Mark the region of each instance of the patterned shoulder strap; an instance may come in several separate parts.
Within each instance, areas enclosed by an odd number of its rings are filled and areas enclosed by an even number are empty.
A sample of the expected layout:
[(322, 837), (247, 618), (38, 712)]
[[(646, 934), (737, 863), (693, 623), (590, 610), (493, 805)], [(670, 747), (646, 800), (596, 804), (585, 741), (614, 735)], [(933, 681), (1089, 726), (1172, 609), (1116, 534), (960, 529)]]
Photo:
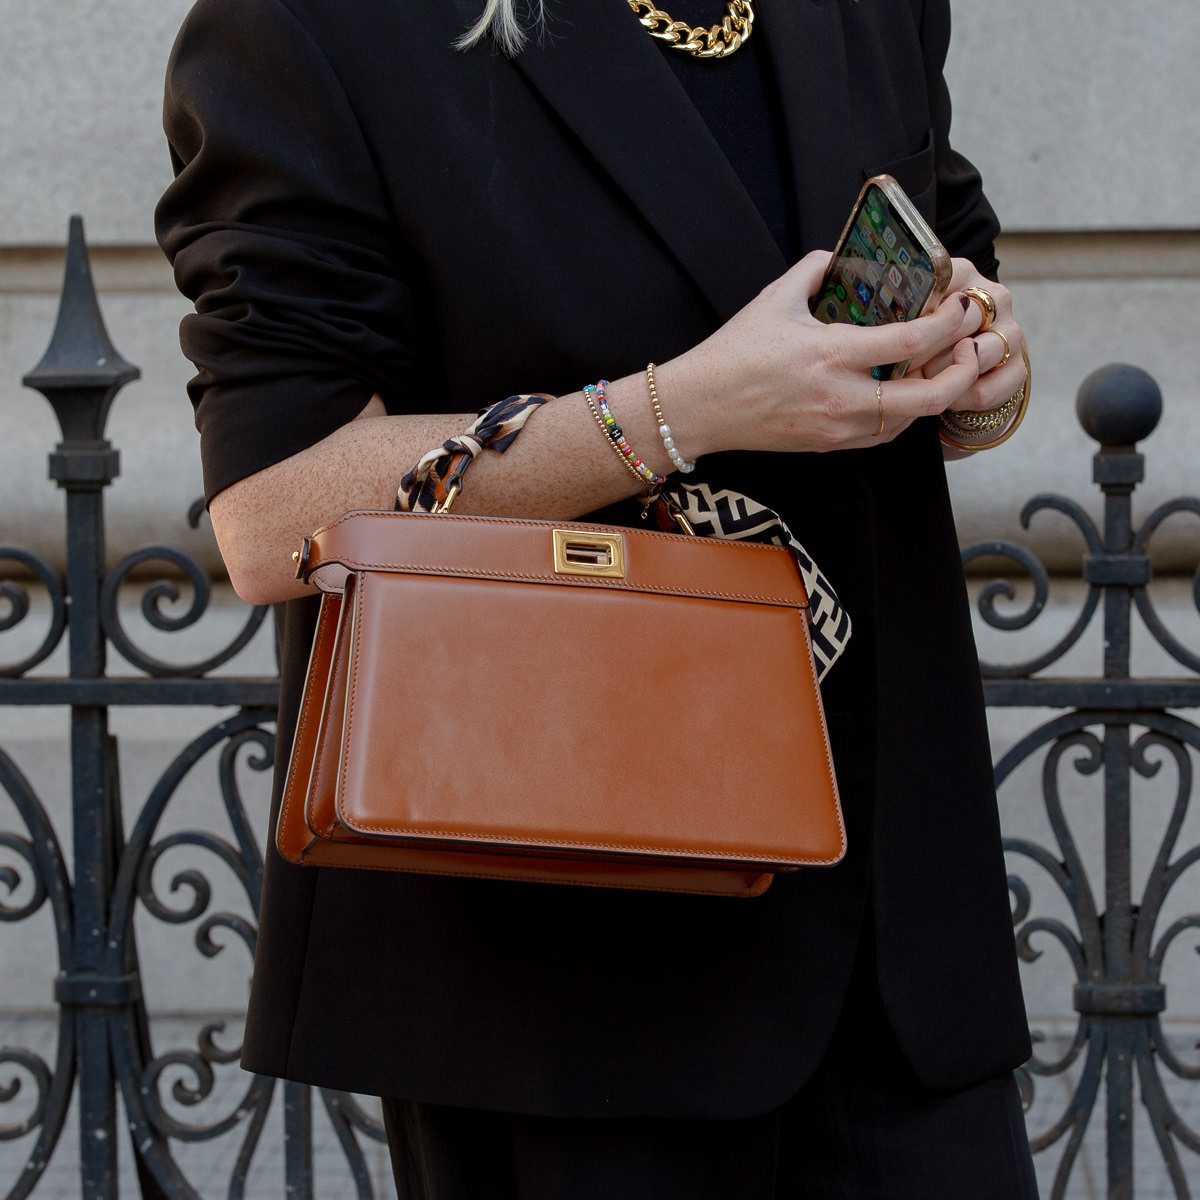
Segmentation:
[[(660, 523), (669, 528), (675, 513), (682, 515), (695, 534), (778, 545), (790, 549), (798, 562), (810, 603), (810, 628), (818, 676), (822, 680), (851, 637), (851, 621), (830, 583), (776, 512), (744, 495), (728, 490), (715, 490), (704, 483), (692, 484), (673, 476), (647, 502), (647, 510), (658, 507)], [(461, 488), (466, 470), (484, 448), (504, 453), (511, 445), (533, 412), (553, 398), (543, 394), (516, 395), (481, 411), (466, 431), (429, 450), (401, 482), (394, 507), (399, 511), (435, 513), (449, 510)]]
[(733, 540), (742, 540), (782, 546), (791, 550), (799, 566), (810, 602), (810, 629), (819, 678), (823, 678), (843, 651), (851, 636), (850, 618), (829, 581), (780, 516), (773, 510), (740, 493), (725, 489), (715, 490), (705, 483), (692, 484), (675, 477), (668, 480), (660, 490), (669, 507), (677, 509), (698, 534)]

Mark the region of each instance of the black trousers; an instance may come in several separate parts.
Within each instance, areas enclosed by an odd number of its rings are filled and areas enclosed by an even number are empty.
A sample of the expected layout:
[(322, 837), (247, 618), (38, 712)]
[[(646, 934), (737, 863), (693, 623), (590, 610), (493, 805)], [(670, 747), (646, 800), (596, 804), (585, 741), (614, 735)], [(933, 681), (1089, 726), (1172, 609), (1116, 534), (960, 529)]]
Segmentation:
[(870, 931), (866, 931), (840, 1022), (817, 1072), (786, 1105), (772, 1112), (743, 1120), (561, 1119), (460, 1109), (385, 1098), (384, 1114), (399, 1200), (1037, 1200), (1037, 1188), (1017, 1085), (1009, 1075), (951, 1094), (930, 1091), (917, 1082), (894, 1040), (874, 982)]

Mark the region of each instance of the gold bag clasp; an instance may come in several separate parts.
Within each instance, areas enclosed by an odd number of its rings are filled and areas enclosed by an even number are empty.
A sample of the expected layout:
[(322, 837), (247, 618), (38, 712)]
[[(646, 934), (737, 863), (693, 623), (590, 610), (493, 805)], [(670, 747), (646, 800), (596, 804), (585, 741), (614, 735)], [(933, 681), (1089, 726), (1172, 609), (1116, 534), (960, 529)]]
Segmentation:
[(624, 540), (621, 535), (557, 528), (553, 530), (554, 570), (555, 574), (625, 578)]

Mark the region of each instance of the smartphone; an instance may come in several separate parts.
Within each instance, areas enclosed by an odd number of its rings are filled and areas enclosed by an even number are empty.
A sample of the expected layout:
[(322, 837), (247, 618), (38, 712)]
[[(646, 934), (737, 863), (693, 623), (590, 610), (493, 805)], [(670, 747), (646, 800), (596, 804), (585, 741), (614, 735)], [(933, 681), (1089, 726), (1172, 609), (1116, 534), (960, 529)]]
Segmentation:
[[(952, 271), (951, 258), (896, 180), (886, 174), (870, 178), (861, 191), (836, 248), (828, 270), (811, 305), (812, 314), (825, 323), (844, 323), (872, 326), (912, 320), (934, 308), (947, 290)], [(910, 364), (906, 361), (873, 367), (871, 376), (878, 380), (901, 378)]]

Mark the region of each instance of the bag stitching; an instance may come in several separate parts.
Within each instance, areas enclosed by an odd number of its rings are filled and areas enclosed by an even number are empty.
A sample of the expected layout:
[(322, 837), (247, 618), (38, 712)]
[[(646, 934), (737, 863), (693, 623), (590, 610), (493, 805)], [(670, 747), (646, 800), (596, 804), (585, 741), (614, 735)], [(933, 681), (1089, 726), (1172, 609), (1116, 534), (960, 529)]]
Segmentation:
[[(385, 570), (423, 574), (470, 575), (491, 578), (524, 579), (578, 587), (602, 587), (612, 590), (635, 590), (753, 601), (802, 608), (810, 607), (807, 592), (802, 583), (803, 603), (782, 595), (717, 591), (618, 581), (595, 577), (587, 579), (569, 579), (553, 574), (489, 571), (466, 567), (450, 569), (387, 561), (364, 561), (333, 557), (324, 559), (308, 570), (309, 576), (324, 567), (340, 564), (348, 570)], [(447, 516), (437, 518), (457, 523), (498, 524), (525, 529), (554, 528), (568, 525), (583, 532), (602, 530), (606, 532), (616, 528), (640, 541), (676, 541), (685, 535), (576, 522), (544, 522), (533, 526), (526, 520), (499, 517)], [(792, 554), (786, 547), (749, 542), (736, 542), (715, 538), (695, 537), (686, 539), (689, 546), (734, 553), (755, 551)], [(394, 520), (398, 513), (367, 511), (348, 512), (312, 536), (312, 546), (317, 547), (320, 534), (333, 530), (349, 520)], [(430, 514), (398, 514), (408, 518)]]
[[(414, 873), (434, 875), (443, 877), (514, 881), (536, 883), (560, 883), (566, 885), (610, 888), (616, 886), (626, 890), (668, 891), (704, 895), (727, 896), (732, 893), (715, 889), (702, 889), (677, 886), (628, 883), (615, 884), (610, 881), (596, 880), (581, 876), (566, 876), (547, 879), (515, 873), (492, 873), (440, 870), (429, 868), (400, 868), (369, 864), (354, 864), (350, 869), (386, 872), (399, 870)], [(314, 866), (337, 867), (337, 864), (315, 862)], [(678, 866), (677, 870), (688, 870), (692, 868)], [(310, 847), (306, 847), (305, 854), (309, 851)], [(740, 874), (731, 870), (730, 874)], [(746, 894), (751, 894), (749, 887)]]
[[(827, 733), (822, 722), (827, 766), (834, 791), (834, 807), (839, 829), (840, 852), (834, 857), (782, 857), (757, 854), (741, 854), (713, 852), (712, 859), (745, 862), (778, 863), (790, 865), (830, 865), (839, 861), (844, 854), (846, 840)], [(480, 833), (440, 835), (412, 826), (387, 826), (374, 821), (350, 818), (341, 813), (339, 804), (339, 821), (343, 826), (362, 833), (376, 831), (397, 837), (418, 836), (439, 840), (451, 837), (469, 838), (477, 843), (507, 843), (501, 835)], [(588, 842), (546, 838), (526, 837), (521, 839), (522, 844), (598, 850), (613, 850), (681, 857), (687, 852), (665, 847), (626, 842)], [(358, 676), (360, 640), (355, 638), (355, 650), (347, 696), (345, 727), (348, 736), (343, 748), (340, 782), (342, 795), (347, 788), (350, 759), (350, 731), (353, 726), (353, 714)], [(365, 606), (365, 577), (358, 580), (353, 618), (356, 623)], [(810, 671), (814, 670), (811, 649), (808, 658)], [(805, 628), (804, 635), (807, 641), (808, 633)]]
[[(360, 833), (377, 832), (399, 838), (410, 836), (449, 842), (452, 837), (475, 843), (489, 842), (514, 846), (517, 850), (522, 845), (543, 845), (582, 850), (625, 851), (656, 854), (668, 857), (684, 857), (690, 852), (666, 847), (626, 842), (591, 842), (532, 837), (523, 837), (516, 843), (498, 834), (460, 832), (444, 834), (435, 833), (413, 826), (388, 826), (375, 821), (350, 818), (343, 818), (343, 825)], [(712, 851), (706, 852), (713, 861), (777, 863), (792, 865), (810, 865), (837, 862), (839, 858), (785, 857), (757, 854)], [(436, 852), (438, 846), (421, 847)]]
[[(293, 740), (286, 785), (276, 832), (276, 848), (286, 860), (299, 865), (303, 860), (303, 850), (299, 860), (284, 854), (279, 845), (279, 831), (289, 824), (288, 817), (294, 807), (295, 793), (298, 788), (292, 769), (297, 746), (301, 744), (315, 706), (314, 699), (309, 694), (306, 675), (303, 703)], [(314, 766), (319, 749), (320, 729), (317, 730), (318, 746), (314, 747)], [(322, 623), (318, 621), (318, 634)], [(306, 821), (306, 829), (310, 830)]]

